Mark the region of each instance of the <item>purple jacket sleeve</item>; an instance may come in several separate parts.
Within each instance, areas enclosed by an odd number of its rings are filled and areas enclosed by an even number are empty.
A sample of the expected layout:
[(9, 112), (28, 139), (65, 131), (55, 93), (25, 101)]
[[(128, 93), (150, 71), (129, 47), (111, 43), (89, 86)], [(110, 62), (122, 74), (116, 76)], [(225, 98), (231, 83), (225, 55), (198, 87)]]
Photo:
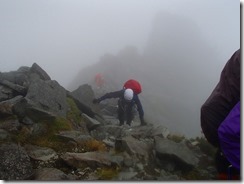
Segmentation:
[(240, 102), (238, 102), (233, 108), (225, 119), (221, 124), (218, 129), (218, 133), (220, 145), (221, 149), (228, 160), (232, 165), (234, 167), (240, 170)]

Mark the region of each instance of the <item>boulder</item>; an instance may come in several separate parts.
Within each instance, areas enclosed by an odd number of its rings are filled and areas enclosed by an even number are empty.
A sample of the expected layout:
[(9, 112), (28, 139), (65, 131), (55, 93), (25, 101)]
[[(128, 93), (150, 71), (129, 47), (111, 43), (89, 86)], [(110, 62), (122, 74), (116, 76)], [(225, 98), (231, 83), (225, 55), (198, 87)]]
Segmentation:
[(4, 144), (0, 146), (0, 166), (1, 164), (0, 171), (0, 178), (3, 180), (24, 180), (32, 175), (33, 171), (32, 164), (31, 165), (30, 159), (23, 147), (19, 145), (15, 144)]
[(75, 141), (76, 143), (88, 141), (93, 139), (93, 137), (92, 137), (86, 133), (84, 134), (83, 132), (79, 131), (71, 130), (73, 131), (62, 131), (57, 134), (56, 135), (60, 138), (61, 138), (65, 141)]
[(34, 62), (30, 69), (30, 71), (39, 75), (40, 79), (45, 80), (43, 81), (50, 80), (51, 80), (50, 76), (37, 64), (35, 63)]
[(26, 97), (32, 101), (36, 104), (38, 108), (43, 109), (43, 110), (52, 112), (59, 116), (66, 117), (67, 112), (68, 110), (68, 106), (66, 98), (66, 90), (57, 83), (59, 82), (53, 81), (45, 81), (38, 79), (34, 80), (36, 81), (32, 81), (29, 87)]
[(86, 128), (87, 127), (89, 131), (91, 131), (100, 125), (101, 125), (101, 123), (95, 119), (94, 119), (90, 117), (84, 113), (82, 113), (82, 116), (86, 124)]
[(3, 85), (0, 85), (0, 102), (3, 101), (10, 99), (14, 97), (14, 90), (7, 87)]
[(135, 155), (141, 157), (143, 157), (145, 159), (149, 158), (149, 156), (151, 153), (153, 147), (153, 143), (141, 141), (132, 137), (133, 136), (126, 136), (121, 139), (117, 139), (115, 143), (115, 149), (119, 151), (125, 151), (131, 155)]
[(44, 120), (48, 119), (50, 120), (54, 120), (57, 115), (52, 112), (45, 110), (42, 108), (36, 103), (35, 103), (31, 100), (25, 97), (24, 97), (13, 106), (13, 110), (16, 115), (17, 115), (21, 122), (27, 117), (34, 121)]
[(52, 181), (63, 180), (67, 180), (72, 179), (68, 177), (70, 176), (68, 176), (62, 171), (58, 169), (54, 168), (39, 168), (41, 169), (37, 169), (35, 173), (32, 177), (32, 179), (40, 181)]
[(68, 152), (61, 156), (61, 157), (66, 163), (72, 167), (78, 168), (84, 166), (85, 163), (91, 167), (106, 166), (119, 165), (122, 163), (123, 159), (121, 156), (114, 156), (107, 152), (94, 152), (78, 153), (74, 153)]
[(87, 105), (88, 106), (92, 107), (93, 106), (92, 101), (93, 100), (95, 96), (94, 97), (94, 93), (91, 86), (87, 84), (83, 84), (85, 85), (78, 86), (80, 87), (75, 90), (71, 92), (71, 95), (82, 103)]
[(28, 144), (24, 146), (25, 149), (30, 158), (34, 159), (35, 160), (43, 161), (47, 161), (56, 156), (57, 155), (55, 151), (54, 150), (50, 148), (37, 146)]
[(17, 96), (11, 99), (0, 102), (0, 113), (1, 117), (11, 116), (15, 114), (14, 113), (13, 109), (14, 105), (21, 101), (23, 98), (23, 96)]
[(12, 89), (15, 93), (17, 95), (21, 95), (25, 96), (27, 91), (27, 88), (20, 85), (14, 83), (7, 80), (2, 80), (1, 82), (0, 80), (0, 84), (9, 88), (10, 89)]
[(189, 148), (183, 143), (177, 143), (173, 141), (163, 138), (155, 136), (155, 148), (156, 154), (158, 159), (163, 162), (167, 161), (173, 163), (178, 167), (177, 169), (185, 170), (189, 170), (194, 168), (194, 167), (198, 165), (199, 160)]

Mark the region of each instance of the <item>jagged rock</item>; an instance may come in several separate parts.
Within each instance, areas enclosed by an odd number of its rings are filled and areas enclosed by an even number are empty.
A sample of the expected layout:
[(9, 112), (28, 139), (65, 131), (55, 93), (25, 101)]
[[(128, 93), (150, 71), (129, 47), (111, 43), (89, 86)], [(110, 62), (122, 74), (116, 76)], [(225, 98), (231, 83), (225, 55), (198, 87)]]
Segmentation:
[(92, 101), (94, 98), (94, 93), (90, 85), (86, 84), (79, 86), (77, 89), (71, 92), (71, 95), (82, 103), (87, 105), (88, 106), (93, 107), (93, 105)]
[(3, 101), (13, 98), (15, 96), (13, 95), (14, 91), (13, 90), (5, 86), (1, 85), (0, 86), (0, 102)]
[(16, 132), (20, 129), (21, 125), (19, 121), (16, 119), (6, 119), (2, 121), (1, 120), (0, 127), (0, 128), (5, 130), (10, 133), (12, 133)]
[(94, 118), (96, 114), (95, 113), (91, 108), (81, 102), (75, 98), (73, 97), (69, 91), (67, 91), (67, 96), (73, 99), (75, 103), (81, 112), (87, 114), (89, 117)]
[(100, 126), (90, 132), (91, 134), (95, 139), (102, 140), (106, 139), (112, 136), (116, 138), (120, 138), (124, 136), (125, 134), (123, 127), (115, 125), (103, 125), (105, 126)]
[(29, 177), (30, 177), (33, 172), (33, 169), (29, 158), (24, 148), (19, 145), (13, 144), (4, 144), (0, 146), (0, 166), (1, 164), (0, 171), (0, 178), (3, 180), (23, 180)]
[(50, 148), (37, 146), (28, 144), (24, 146), (25, 149), (30, 158), (34, 159), (35, 160), (46, 161), (56, 156), (57, 155), (55, 151), (54, 150)]
[(35, 63), (33, 63), (32, 68), (31, 66), (30, 71), (39, 75), (40, 79), (45, 80), (43, 81), (50, 80), (51, 80), (50, 76), (37, 64)]
[(29, 70), (27, 70), (29, 69), (25, 70), (20, 69), (17, 71), (6, 72), (0, 73), (0, 84), (3, 81), (7, 81), (13, 84), (16, 84), (20, 86), (27, 87), (28, 80), (29, 76), (28, 77), (29, 73)]
[(13, 106), (13, 110), (19, 118), (21, 122), (26, 116), (30, 118), (31, 120), (36, 121), (46, 119), (52, 120), (55, 119), (56, 115), (52, 112), (45, 110), (42, 108), (38, 107), (38, 105), (31, 100), (25, 97), (24, 97)]
[(154, 136), (163, 136), (163, 138), (167, 138), (170, 134), (170, 133), (169, 129), (163, 126), (160, 125), (158, 126), (153, 127), (152, 134)]
[(141, 156), (145, 159), (147, 159), (152, 150), (153, 146), (153, 144), (149, 142), (145, 143), (147, 142), (140, 141), (136, 139), (131, 136), (127, 136), (121, 139), (117, 139), (115, 143), (115, 149), (119, 151), (125, 151), (131, 155), (135, 155), (141, 157)]
[(22, 98), (23, 100), (23, 96), (17, 96), (13, 98), (5, 101), (0, 102), (0, 113), (1, 117), (10, 116), (14, 115), (13, 109), (14, 105), (21, 101)]
[(115, 147), (115, 142), (108, 138), (105, 139), (101, 141), (107, 145), (107, 146), (111, 147)]
[(27, 92), (27, 88), (17, 84), (11, 82), (6, 80), (2, 80), (1, 82), (0, 80), (0, 84), (1, 84), (15, 91), (16, 95), (21, 95), (25, 96)]
[(94, 129), (100, 125), (101, 125), (101, 123), (97, 121), (97, 120), (90, 117), (84, 113), (82, 113), (82, 116), (84, 120), (86, 123), (86, 125), (89, 131), (93, 130)]
[(26, 97), (32, 101), (36, 104), (38, 108), (55, 113), (59, 116), (66, 117), (67, 112), (68, 110), (68, 106), (66, 98), (66, 90), (57, 83), (59, 82), (53, 81), (45, 81), (38, 79), (37, 79), (30, 84)]
[[(201, 167), (207, 167), (214, 161), (203, 157), (207, 157), (200, 149), (200, 143), (184, 139), (181, 143), (176, 143), (168, 139), (173, 138), (166, 127), (149, 124), (145, 126), (139, 126), (140, 122), (137, 114), (131, 125), (118, 126), (117, 111), (117, 100), (111, 99), (113, 103), (107, 101), (98, 105), (91, 104), (94, 94), (89, 85), (80, 86), (76, 91), (71, 93), (66, 90), (55, 81), (52, 81), (48, 75), (41, 67), (34, 63), (31, 68), (27, 67), (21, 67), (15, 72), (0, 73), (0, 137), (1, 143), (7, 142), (8, 144), (0, 145), (0, 179), (15, 180), (23, 179), (46, 180), (96, 180), (102, 179), (99, 174), (100, 169), (111, 167), (112, 165), (118, 168), (119, 175), (110, 180), (183, 180), (182, 176), (183, 170), (186, 171), (199, 165), (198, 158), (201, 162)], [(48, 130), (46, 124), (43, 120), (48, 120), (52, 121), (58, 116), (66, 117), (66, 112), (73, 114), (66, 101), (67, 97), (73, 99), (75, 103), (81, 112), (82, 117), (80, 122), (76, 122), (76, 118), (67, 116), (68, 120), (72, 125), (73, 131), (65, 131), (57, 133), (58, 139), (62, 144), (66, 144), (65, 148), (59, 150), (59, 155), (63, 155), (61, 160), (51, 148), (47, 148), (31, 145), (26, 145), (25, 149), (9, 142), (18, 138), (26, 144), (30, 139), (38, 137), (45, 136)], [(102, 140), (107, 146), (105, 152), (96, 152), (76, 153), (87, 150), (82, 146), (92, 144)], [(213, 178), (217, 171), (212, 168), (208, 169), (195, 169), (201, 173), (199, 177), (206, 178)], [(35, 168), (39, 168), (34, 175), (30, 161), (30, 157)], [(89, 171), (83, 169), (87, 164)], [(16, 96), (22, 92), (24, 96)], [(65, 153), (66, 149), (70, 152)]]
[(72, 178), (67, 175), (62, 171), (58, 169), (54, 168), (42, 168), (37, 170), (36, 170), (35, 174), (32, 177), (32, 179), (37, 180), (45, 181), (49, 181), (66, 180), (70, 180), (75, 178)]
[(58, 134), (56, 134), (57, 136), (67, 140), (68, 141), (73, 141), (78, 142), (76, 143), (88, 141), (93, 139), (90, 135), (86, 134), (82, 133), (84, 132), (76, 131), (63, 131), (59, 132)]
[(176, 143), (173, 141), (166, 139), (158, 137), (155, 137), (155, 148), (156, 154), (159, 159), (163, 161), (166, 160), (176, 164), (179, 169), (183, 169), (187, 170), (191, 169), (197, 165), (199, 161), (197, 157), (193, 154), (193, 152), (189, 150), (185, 144), (181, 143)]
[(77, 153), (72, 153), (68, 152), (61, 156), (61, 157), (67, 164), (73, 167), (79, 168), (85, 164), (89, 165), (91, 167), (104, 166), (121, 165), (123, 158), (120, 156), (114, 156), (106, 152), (95, 152)]
[(147, 125), (145, 126), (135, 126), (130, 128), (126, 130), (125, 131), (126, 135), (130, 135), (138, 139), (141, 138), (151, 137), (152, 135), (153, 126), (151, 125)]

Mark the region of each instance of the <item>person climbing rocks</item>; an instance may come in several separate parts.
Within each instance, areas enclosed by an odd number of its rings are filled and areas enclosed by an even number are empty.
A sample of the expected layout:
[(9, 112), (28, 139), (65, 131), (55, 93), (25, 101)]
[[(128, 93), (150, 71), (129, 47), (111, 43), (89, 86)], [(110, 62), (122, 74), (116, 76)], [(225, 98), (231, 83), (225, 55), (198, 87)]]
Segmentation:
[(141, 125), (146, 125), (146, 123), (144, 120), (144, 113), (142, 105), (138, 96), (139, 93), (141, 93), (141, 86), (139, 82), (133, 79), (129, 79), (131, 80), (126, 81), (123, 87), (123, 89), (116, 91), (107, 93), (99, 98), (97, 98), (93, 99), (93, 104), (97, 104), (106, 99), (113, 98), (118, 98), (118, 110), (117, 110), (119, 122), (120, 122), (120, 126), (124, 125), (124, 122), (126, 119), (126, 123), (130, 126), (133, 119), (134, 118), (133, 111), (134, 106), (136, 105), (137, 109), (137, 110), (139, 114)]

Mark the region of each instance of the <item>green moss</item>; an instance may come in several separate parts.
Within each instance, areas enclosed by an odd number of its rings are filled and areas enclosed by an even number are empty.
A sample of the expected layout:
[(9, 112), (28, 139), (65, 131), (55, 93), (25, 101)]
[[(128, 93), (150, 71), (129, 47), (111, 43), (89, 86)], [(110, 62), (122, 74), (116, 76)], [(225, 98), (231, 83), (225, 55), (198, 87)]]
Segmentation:
[(15, 142), (23, 144), (31, 144), (45, 147), (49, 147), (54, 149), (58, 151), (62, 149), (64, 150), (66, 147), (65, 145), (66, 143), (55, 135), (60, 131), (71, 130), (72, 130), (72, 127), (71, 122), (64, 118), (56, 118), (55, 120), (51, 121), (45, 121), (39, 122), (36, 124), (40, 124), (41, 130), (37, 133), (33, 134), (30, 129), (26, 126), (23, 126), (21, 130), (17, 133), (13, 135), (12, 136), (12, 140)]
[(102, 168), (98, 170), (99, 179), (102, 180), (110, 180), (114, 178), (118, 175), (119, 171), (119, 167), (115, 167), (116, 166), (112, 167), (108, 167), (110, 168), (106, 167)]
[(47, 124), (50, 132), (51, 133), (53, 134), (58, 132), (59, 131), (70, 130), (72, 129), (72, 125), (71, 124), (67, 119), (58, 117), (58, 118), (55, 119), (54, 122), (49, 123)]
[(67, 100), (67, 102), (70, 108), (69, 112), (68, 110), (67, 119), (68, 119), (77, 123), (79, 123), (81, 121), (81, 117), (80, 115), (81, 113), (77, 106), (72, 98), (68, 97)]

